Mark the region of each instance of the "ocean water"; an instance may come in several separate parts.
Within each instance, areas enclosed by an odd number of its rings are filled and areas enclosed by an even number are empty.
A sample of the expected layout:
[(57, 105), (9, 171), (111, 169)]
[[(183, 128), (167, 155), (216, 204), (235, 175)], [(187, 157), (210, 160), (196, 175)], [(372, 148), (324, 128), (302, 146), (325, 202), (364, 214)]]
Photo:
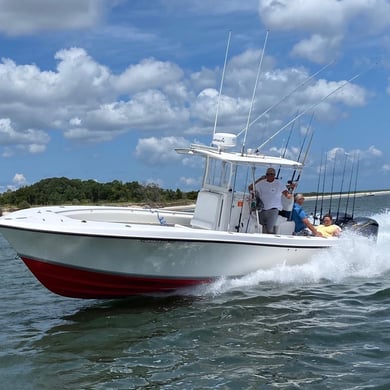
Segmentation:
[(211, 285), (187, 291), (185, 295), (164, 297), (138, 297), (122, 300), (77, 300), (54, 295), (38, 283), (4, 239), (0, 236), (0, 389), (380, 389), (390, 389), (390, 195), (356, 198), (355, 215), (368, 215), (380, 222), (378, 241), (354, 240), (341, 248), (319, 254), (310, 263), (297, 267), (281, 267), (248, 275), (234, 280), (220, 280)]

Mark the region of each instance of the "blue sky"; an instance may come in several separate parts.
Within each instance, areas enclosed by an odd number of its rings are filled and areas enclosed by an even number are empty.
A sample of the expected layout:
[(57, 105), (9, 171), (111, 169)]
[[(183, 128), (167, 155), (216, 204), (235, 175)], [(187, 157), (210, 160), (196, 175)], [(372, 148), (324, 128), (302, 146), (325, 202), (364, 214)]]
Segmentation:
[[(255, 148), (285, 125), (298, 113), (307, 112), (263, 148), (261, 152), (297, 158), (309, 126), (314, 135), (300, 182), (301, 191), (316, 191), (319, 172), (334, 170), (337, 178), (352, 176), (343, 167), (359, 159), (358, 190), (390, 189), (390, 139), (388, 135), (390, 98), (390, 0), (207, 0), (116, 0), (69, 0), (62, 2), (47, 0), (0, 0), (0, 155), (1, 161), (0, 192), (32, 184), (44, 178), (61, 177), (96, 180), (103, 183), (115, 180), (157, 184), (163, 188), (198, 189), (202, 173), (200, 160), (189, 161), (172, 150), (196, 142), (209, 144), (211, 140), (229, 31), (231, 35), (227, 64), (220, 102), (217, 131), (237, 133), (246, 125), (262, 49), (265, 48), (251, 119), (276, 106), (248, 129), (247, 148)], [(290, 91), (302, 84), (290, 97)], [(325, 66), (317, 76), (309, 78)]]

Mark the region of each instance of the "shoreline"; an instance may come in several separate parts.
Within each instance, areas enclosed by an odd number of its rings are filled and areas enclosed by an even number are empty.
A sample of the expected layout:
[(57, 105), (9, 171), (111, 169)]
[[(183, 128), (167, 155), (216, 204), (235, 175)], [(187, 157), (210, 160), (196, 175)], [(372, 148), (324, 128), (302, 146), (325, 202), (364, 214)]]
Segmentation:
[[(371, 191), (344, 193), (341, 194), (337, 193), (322, 195), (321, 194), (315, 195), (306, 196), (304, 192), (302, 192), (306, 200), (327, 199), (354, 197), (366, 197), (386, 195), (390, 195), (390, 190), (379, 190), (375, 191)], [(184, 211), (191, 210), (195, 207), (196, 203), (192, 204), (181, 205), (169, 206), (165, 206), (167, 207), (161, 206), (155, 208), (161, 208), (169, 210), (180, 210)], [(15, 208), (0, 208), (0, 217), (8, 214), (19, 209)], [(143, 207), (137, 204), (129, 205), (127, 207)]]

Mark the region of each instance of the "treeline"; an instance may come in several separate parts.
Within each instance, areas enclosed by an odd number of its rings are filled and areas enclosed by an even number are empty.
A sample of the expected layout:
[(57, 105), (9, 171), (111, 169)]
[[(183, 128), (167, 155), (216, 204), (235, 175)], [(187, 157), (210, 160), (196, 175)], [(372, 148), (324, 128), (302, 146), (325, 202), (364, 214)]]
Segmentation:
[(192, 202), (196, 199), (197, 191), (188, 192), (184, 192), (179, 189), (173, 190), (160, 188), (158, 185), (154, 184), (143, 185), (135, 181), (126, 183), (116, 180), (106, 183), (99, 183), (93, 180), (89, 180), (69, 179), (65, 177), (44, 179), (30, 186), (25, 186), (14, 191), (9, 190), (0, 195), (0, 203), (2, 207), (6, 207), (27, 208), (31, 206), (42, 205), (71, 204), (127, 203), (146, 204), (153, 205), (170, 204)]

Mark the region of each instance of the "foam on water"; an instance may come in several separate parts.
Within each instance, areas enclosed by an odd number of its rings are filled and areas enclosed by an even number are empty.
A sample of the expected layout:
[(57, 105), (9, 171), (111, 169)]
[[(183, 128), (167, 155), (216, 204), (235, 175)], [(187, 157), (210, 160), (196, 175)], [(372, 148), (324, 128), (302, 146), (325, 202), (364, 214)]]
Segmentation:
[(222, 278), (211, 284), (192, 291), (197, 295), (217, 295), (234, 290), (254, 287), (261, 284), (278, 285), (292, 285), (299, 286), (318, 283), (326, 280), (332, 283), (341, 283), (350, 278), (370, 278), (382, 275), (390, 271), (389, 255), (390, 251), (390, 213), (385, 212), (371, 216), (378, 222), (380, 227), (377, 242), (354, 235), (344, 235), (342, 245), (320, 253), (307, 263), (299, 266), (279, 266), (269, 270), (260, 270), (239, 278), (229, 279)]

